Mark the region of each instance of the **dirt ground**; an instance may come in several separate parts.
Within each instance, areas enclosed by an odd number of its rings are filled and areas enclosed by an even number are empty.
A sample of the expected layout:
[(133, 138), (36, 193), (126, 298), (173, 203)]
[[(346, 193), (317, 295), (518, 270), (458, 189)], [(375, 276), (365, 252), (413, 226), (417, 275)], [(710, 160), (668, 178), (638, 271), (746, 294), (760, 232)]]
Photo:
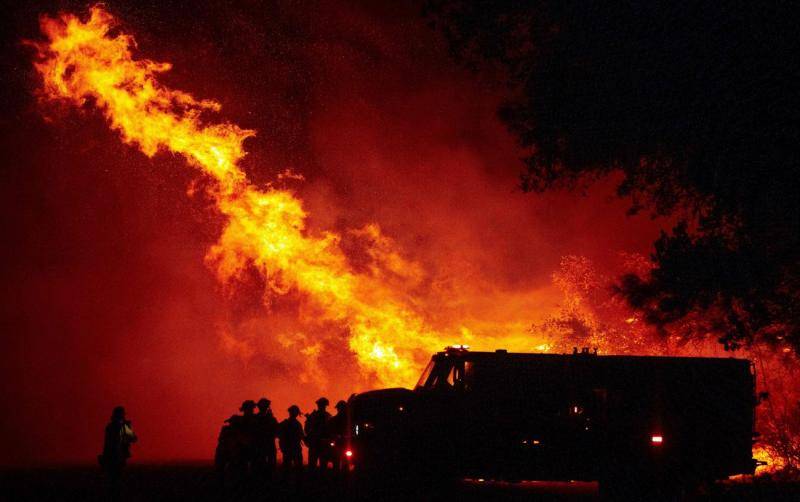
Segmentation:
[[(210, 464), (175, 464), (171, 465), (131, 465), (126, 472), (123, 501), (202, 501), (225, 500), (247, 501), (276, 500), (415, 500), (428, 501), (451, 500), (455, 501), (500, 500), (582, 501), (599, 500), (597, 483), (530, 482), (514, 483), (468, 480), (445, 483), (407, 482), (401, 480), (390, 485), (378, 485), (328, 476), (321, 478), (305, 474), (302, 478), (286, 482), (278, 478), (268, 481), (259, 479), (245, 483), (231, 481), (228, 487), (221, 487)], [(95, 501), (106, 500), (106, 485), (102, 475), (96, 467), (81, 467), (7, 469), (0, 471), (0, 501)], [(691, 500), (736, 501), (800, 501), (800, 485), (757, 480), (744, 483), (719, 483), (692, 497)]]

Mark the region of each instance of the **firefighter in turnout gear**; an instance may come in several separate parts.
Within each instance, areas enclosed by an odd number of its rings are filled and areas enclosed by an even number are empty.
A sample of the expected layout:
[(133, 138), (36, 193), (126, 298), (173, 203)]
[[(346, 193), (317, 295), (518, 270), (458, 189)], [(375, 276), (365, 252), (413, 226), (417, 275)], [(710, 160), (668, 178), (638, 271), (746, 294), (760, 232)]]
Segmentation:
[(255, 416), (255, 423), (256, 427), (255, 434), (255, 470), (265, 473), (272, 473), (276, 465), (276, 453), (275, 438), (277, 433), (278, 423), (272, 412), (270, 407), (271, 401), (266, 398), (262, 398), (257, 402), (258, 412)]
[(332, 449), (330, 444), (331, 440), (331, 435), (329, 429), (329, 423), (331, 416), (326, 410), (329, 403), (328, 398), (322, 397), (316, 401), (317, 409), (307, 415), (305, 425), (306, 443), (308, 447), (309, 467), (313, 470), (318, 468), (322, 470), (326, 469), (328, 463), (331, 458)]
[(130, 456), (130, 445), (136, 442), (137, 438), (131, 427), (131, 422), (126, 420), (124, 407), (118, 406), (113, 409), (110, 421), (105, 429), (104, 438), (104, 445), (102, 454), (98, 456), (99, 463), (108, 477), (110, 500), (119, 500), (121, 496), (122, 471), (126, 464), (127, 460)]
[(283, 458), (283, 469), (285, 473), (291, 468), (298, 470), (302, 469), (302, 442), (304, 438), (304, 434), (302, 426), (297, 418), (300, 414), (300, 410), (297, 405), (293, 405), (288, 408), (289, 417), (281, 422), (278, 427), (278, 435), (279, 445)]
[(328, 429), (331, 437), (331, 443), (333, 443), (331, 460), (332, 460), (334, 470), (340, 471), (346, 469), (347, 465), (345, 456), (346, 444), (347, 420), (347, 405), (345, 401), (341, 400), (336, 403), (335, 408), (337, 412), (330, 420)]
[(234, 415), (227, 419), (219, 434), (218, 442), (215, 454), (215, 465), (219, 474), (224, 482), (225, 472), (229, 469), (235, 476), (242, 476), (248, 473), (255, 462), (255, 428), (256, 424), (254, 412), (256, 405), (253, 400), (245, 400), (240, 407), (241, 415)]

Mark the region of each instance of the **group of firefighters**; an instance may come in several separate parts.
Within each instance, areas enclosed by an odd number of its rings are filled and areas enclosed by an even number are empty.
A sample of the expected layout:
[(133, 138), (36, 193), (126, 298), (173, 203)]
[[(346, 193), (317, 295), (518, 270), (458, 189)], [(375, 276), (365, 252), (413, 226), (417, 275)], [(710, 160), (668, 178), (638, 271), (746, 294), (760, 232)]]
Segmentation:
[(341, 400), (335, 406), (336, 414), (332, 416), (327, 410), (329, 403), (328, 398), (322, 397), (316, 401), (317, 409), (305, 415), (305, 425), (301, 424), (298, 418), (302, 413), (296, 404), (288, 408), (289, 417), (279, 423), (273, 414), (270, 399), (262, 398), (257, 402), (250, 400), (244, 401), (240, 408), (241, 413), (230, 417), (220, 431), (215, 457), (215, 465), (221, 474), (230, 469), (242, 474), (270, 474), (277, 465), (276, 437), (283, 458), (282, 465), (285, 471), (302, 469), (303, 464), (302, 451), (303, 442), (308, 448), (308, 465), (311, 470), (327, 470), (330, 463), (335, 471), (344, 470), (346, 463), (344, 439), (347, 425), (347, 404)]
[[(282, 466), (286, 472), (303, 470), (302, 443), (308, 447), (308, 467), (314, 471), (327, 470), (330, 464), (335, 471), (344, 471), (348, 468), (345, 439), (347, 427), (347, 403), (340, 401), (335, 405), (336, 415), (327, 412), (328, 398), (322, 397), (316, 401), (317, 409), (306, 415), (304, 425), (297, 419), (302, 413), (296, 404), (288, 408), (289, 417), (280, 422), (273, 416), (270, 399), (262, 398), (257, 402), (250, 400), (244, 401), (240, 407), (241, 415), (232, 415), (221, 429), (215, 454), (215, 466), (222, 475), (229, 471), (242, 475), (270, 475), (277, 465), (276, 438), (283, 458)], [(109, 422), (105, 429), (103, 451), (97, 458), (107, 475), (111, 501), (120, 499), (122, 473), (130, 454), (130, 445), (138, 441), (122, 406), (116, 406), (113, 411)]]

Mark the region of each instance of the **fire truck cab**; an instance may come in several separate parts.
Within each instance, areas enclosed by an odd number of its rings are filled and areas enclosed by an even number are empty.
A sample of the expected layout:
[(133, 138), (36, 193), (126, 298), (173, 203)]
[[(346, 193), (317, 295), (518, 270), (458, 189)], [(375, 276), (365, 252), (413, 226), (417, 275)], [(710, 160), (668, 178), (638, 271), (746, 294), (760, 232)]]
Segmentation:
[(496, 352), (473, 352), (456, 345), (434, 355), (414, 389), (387, 389), (356, 394), (350, 398), (350, 448), (355, 468), (390, 472), (423, 471), (440, 476), (521, 480), (601, 480), (601, 487), (620, 487), (636, 481), (686, 486), (739, 474), (753, 473), (756, 465), (751, 453), (754, 425), (754, 375), (750, 361), (740, 359), (619, 356), (602, 356), (585, 350), (571, 354), (536, 354)]

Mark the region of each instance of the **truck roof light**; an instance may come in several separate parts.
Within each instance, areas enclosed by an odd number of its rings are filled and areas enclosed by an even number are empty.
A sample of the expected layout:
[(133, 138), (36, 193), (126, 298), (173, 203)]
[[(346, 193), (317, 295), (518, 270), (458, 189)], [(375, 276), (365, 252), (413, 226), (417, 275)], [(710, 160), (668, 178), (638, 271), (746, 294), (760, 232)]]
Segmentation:
[(469, 349), (469, 345), (461, 344), (457, 344), (455, 345), (447, 346), (444, 351), (459, 351), (463, 350), (465, 351)]

